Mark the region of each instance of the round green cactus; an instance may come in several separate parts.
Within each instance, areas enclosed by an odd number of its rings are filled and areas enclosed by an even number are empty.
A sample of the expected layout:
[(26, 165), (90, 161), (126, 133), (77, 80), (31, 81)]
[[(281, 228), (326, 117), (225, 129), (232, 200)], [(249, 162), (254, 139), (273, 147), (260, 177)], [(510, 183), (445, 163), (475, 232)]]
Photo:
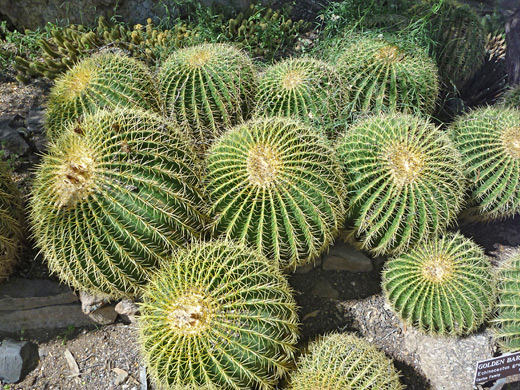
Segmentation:
[(204, 44), (182, 49), (175, 52), (162, 64), (159, 75), (160, 89), (165, 102), (168, 115), (188, 132), (195, 140), (200, 149), (206, 150), (210, 143), (227, 128), (234, 125), (247, 118), (252, 108), (257, 82), (256, 73), (252, 61), (248, 56), (232, 46), (224, 44)]
[(347, 213), (349, 234), (348, 238), (357, 238), (362, 249), (370, 251), (373, 255), (396, 254), (429, 237), (440, 234), (455, 220), (461, 208), (466, 187), (460, 156), (445, 133), (426, 120), (412, 115), (395, 113), (378, 115), (361, 120), (347, 130), (345, 135), (338, 140), (337, 151), (346, 175), (347, 191), (350, 195), (350, 207)]
[(337, 55), (337, 63), (338, 69), (348, 87), (349, 101), (348, 112), (353, 116), (369, 113), (396, 111), (429, 115), (434, 112), (439, 91), (439, 85), (436, 66), (433, 60), (419, 47), (396, 37), (368, 34), (359, 35), (351, 34), (345, 38), (346, 43), (344, 48)]
[(149, 274), (159, 264), (162, 257), (176, 246), (180, 246), (201, 235), (204, 217), (200, 210), (203, 200), (199, 192), (199, 178), (189, 143), (181, 133), (160, 117), (150, 112), (126, 109), (117, 109), (112, 111), (102, 111), (86, 116), (80, 125), (72, 124), (51, 146), (38, 169), (32, 191), (30, 216), (35, 240), (51, 271), (62, 280), (75, 288), (115, 297), (134, 294), (140, 285), (146, 282)]
[(189, 248), (176, 251), (171, 261), (152, 278), (144, 293), (139, 324), (139, 337), (142, 353), (151, 377), (164, 388), (183, 389), (273, 389), (278, 379), (287, 372), (292, 362), (298, 335), (298, 319), (295, 302), (289, 284), (280, 271), (260, 253), (235, 242), (215, 241), (193, 245)]
[(293, 58), (284, 60), (268, 68), (260, 79), (256, 98), (257, 104), (256, 112), (260, 114), (294, 116), (324, 128), (331, 136), (346, 102), (346, 94), (339, 75), (331, 65), (319, 60), (308, 57), (306, 58)]
[(458, 119), (450, 128), (450, 134), (462, 156), (465, 167), (465, 173), (470, 182), (471, 203), (469, 208), (462, 214), (469, 219), (485, 220), (486, 221), (510, 217), (520, 211), (520, 110), (501, 107), (488, 107), (477, 109)]
[(137, 60), (119, 54), (105, 53), (85, 58), (71, 68), (68, 72), (56, 79), (48, 100), (45, 115), (45, 129), (50, 139), (56, 138), (70, 122), (80, 121), (83, 115), (105, 108), (123, 107), (149, 110), (159, 113), (163, 113), (163, 108), (156, 85), (148, 68)]
[(405, 389), (399, 381), (399, 374), (389, 358), (382, 352), (365, 340), (353, 334), (343, 333), (334, 333), (322, 337), (310, 343), (307, 353), (300, 357), (297, 363), (297, 369), (291, 374), (289, 390), (341, 389), (358, 390), (364, 389), (395, 390)]
[(10, 276), (19, 261), (19, 255), (23, 241), (23, 221), (22, 198), (21, 194), (11, 178), (8, 168), (4, 163), (0, 162), (0, 281)]
[(385, 265), (382, 284), (386, 297), (395, 312), (407, 323), (431, 334), (442, 335), (466, 335), (476, 330), (488, 317), (494, 305), (495, 291), (495, 283), (490, 260), (478, 245), (458, 233), (451, 233), (441, 237), (432, 239), (415, 247), (410, 251), (388, 261)]
[(520, 311), (520, 252), (516, 251), (511, 254), (505, 263), (501, 264), (498, 273), (498, 300), (496, 317), (492, 320), (494, 327), (494, 336), (498, 343), (502, 352), (515, 352), (520, 350), (520, 318), (518, 314)]
[(213, 235), (242, 240), (263, 252), (267, 257), (276, 261), (282, 268), (292, 268), (313, 260), (327, 248), (336, 234), (344, 217), (344, 190), (340, 167), (326, 138), (298, 120), (281, 117), (255, 119), (235, 127), (221, 137), (208, 152), (206, 188), (211, 207), (210, 212), (214, 218), (210, 226)]
[(505, 92), (501, 99), (500, 103), (503, 105), (507, 107), (513, 108), (520, 109), (520, 85), (516, 85), (514, 86), (510, 86)]

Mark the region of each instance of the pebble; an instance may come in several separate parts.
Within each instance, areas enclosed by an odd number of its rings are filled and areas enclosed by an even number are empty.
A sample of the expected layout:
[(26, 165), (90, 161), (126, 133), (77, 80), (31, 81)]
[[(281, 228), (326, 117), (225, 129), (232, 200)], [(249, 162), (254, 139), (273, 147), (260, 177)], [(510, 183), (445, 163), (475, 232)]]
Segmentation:
[(0, 345), (0, 380), (6, 383), (16, 383), (22, 380), (31, 370), (35, 368), (39, 361), (38, 346), (28, 341), (17, 341), (10, 339), (5, 339)]
[(115, 310), (121, 317), (125, 322), (133, 323), (136, 321), (136, 317), (139, 313), (139, 309), (138, 305), (134, 302), (128, 299), (123, 299), (115, 306)]
[(327, 281), (322, 281), (318, 283), (317, 283), (312, 291), (312, 294), (322, 298), (337, 299), (339, 296), (339, 292)]

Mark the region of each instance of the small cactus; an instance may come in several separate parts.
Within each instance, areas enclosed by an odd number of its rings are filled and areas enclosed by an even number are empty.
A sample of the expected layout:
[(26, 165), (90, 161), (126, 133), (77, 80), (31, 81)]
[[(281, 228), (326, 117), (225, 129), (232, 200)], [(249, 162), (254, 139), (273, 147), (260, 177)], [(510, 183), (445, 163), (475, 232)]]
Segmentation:
[(509, 258), (501, 265), (498, 271), (498, 299), (496, 316), (493, 320), (494, 337), (498, 342), (500, 349), (503, 353), (510, 352), (516, 352), (520, 350), (520, 318), (518, 314), (520, 311), (520, 252), (517, 251), (510, 254)]
[(345, 89), (342, 84), (340, 76), (331, 65), (319, 60), (308, 57), (306, 58), (295, 58), (283, 60), (267, 69), (259, 81), (258, 92), (256, 97), (257, 105), (256, 112), (262, 115), (276, 115), (295, 116), (314, 125), (322, 127), (332, 136), (335, 126), (346, 103)]
[(19, 260), (19, 256), (23, 241), (23, 222), (22, 197), (18, 189), (10, 176), (8, 168), (5, 164), (0, 162), (0, 282), (10, 276)]
[(488, 221), (511, 217), (520, 211), (520, 110), (502, 107), (487, 107), (476, 109), (461, 117), (451, 126), (450, 133), (455, 145), (461, 153), (465, 169), (465, 173), (470, 183), (469, 189), (471, 194), (470, 207), (463, 215), (469, 219)]
[(231, 46), (223, 44), (204, 44), (182, 49), (175, 52), (165, 61), (161, 67), (159, 76), (161, 92), (165, 102), (168, 115), (193, 136), (200, 149), (205, 150), (213, 140), (217, 137), (227, 128), (247, 118), (252, 109), (253, 97), (257, 86), (256, 73), (250, 58), (239, 50)]
[(476, 330), (488, 317), (494, 305), (495, 291), (495, 283), (490, 260), (478, 245), (458, 233), (451, 233), (439, 238), (435, 238), (415, 247), (410, 251), (388, 261), (383, 271), (382, 285), (387, 299), (395, 312), (408, 324), (414, 326), (427, 333), (445, 336), (459, 336), (466, 335)]
[(208, 153), (206, 176), (206, 190), (214, 219), (210, 227), (213, 235), (242, 240), (260, 250), (283, 268), (292, 268), (314, 260), (327, 248), (336, 234), (344, 217), (343, 185), (340, 167), (326, 138), (298, 120), (281, 117), (267, 117), (252, 120), (233, 128), (219, 139)]
[(102, 111), (86, 116), (80, 124), (72, 124), (51, 146), (38, 169), (32, 191), (30, 218), (36, 243), (49, 267), (62, 281), (79, 290), (89, 290), (97, 294), (117, 297), (135, 294), (139, 286), (146, 282), (151, 271), (160, 264), (162, 257), (173, 249), (201, 236), (204, 215), (199, 211), (204, 203), (198, 188), (199, 175), (187, 140), (164, 119), (152, 113), (138, 110), (117, 109), (112, 111)]
[(309, 345), (307, 353), (300, 357), (297, 363), (297, 369), (291, 374), (289, 390), (347, 389), (352, 390), (372, 389), (383, 390), (400, 390), (405, 388), (399, 381), (399, 374), (390, 359), (382, 352), (365, 340), (353, 334), (345, 333), (334, 333), (323, 336)]
[(176, 251), (161, 270), (152, 279), (145, 289), (139, 322), (139, 339), (142, 353), (151, 377), (164, 388), (177, 389), (273, 389), (278, 379), (287, 372), (292, 362), (298, 335), (298, 319), (295, 302), (288, 282), (277, 268), (258, 252), (240, 244), (224, 241), (195, 244), (188, 248)]
[(436, 108), (436, 104), (439, 91), (439, 84), (436, 65), (421, 48), (396, 37), (371, 34), (351, 34), (345, 38), (346, 45), (337, 54), (337, 66), (339, 72), (348, 86), (348, 93), (350, 102), (348, 112), (353, 116), (372, 113), (396, 111), (428, 115), (432, 114)]
[(375, 255), (396, 254), (429, 237), (440, 234), (455, 220), (461, 208), (466, 185), (459, 155), (447, 136), (427, 120), (407, 114), (382, 114), (360, 120), (356, 123), (338, 140), (337, 151), (345, 172), (350, 205), (347, 215), (347, 226), (350, 238), (357, 238), (360, 242), (360, 247)]
[(45, 128), (50, 139), (57, 137), (69, 123), (81, 119), (81, 116), (103, 108), (123, 107), (136, 108), (162, 113), (163, 107), (150, 72), (145, 65), (136, 60), (123, 55), (109, 53), (105, 53), (86, 58), (77, 64), (65, 74), (58, 78), (50, 93), (45, 116)]

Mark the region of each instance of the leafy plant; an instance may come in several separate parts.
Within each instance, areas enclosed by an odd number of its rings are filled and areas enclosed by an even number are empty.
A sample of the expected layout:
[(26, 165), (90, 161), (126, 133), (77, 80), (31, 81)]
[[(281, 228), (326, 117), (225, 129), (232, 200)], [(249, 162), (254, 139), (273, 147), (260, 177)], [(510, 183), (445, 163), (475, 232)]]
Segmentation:
[(139, 339), (142, 353), (151, 377), (164, 388), (187, 389), (273, 389), (279, 378), (287, 372), (292, 362), (298, 335), (296, 306), (289, 284), (280, 271), (260, 253), (237, 243), (225, 241), (204, 242), (172, 253), (165, 265), (151, 280), (144, 293), (139, 324)]

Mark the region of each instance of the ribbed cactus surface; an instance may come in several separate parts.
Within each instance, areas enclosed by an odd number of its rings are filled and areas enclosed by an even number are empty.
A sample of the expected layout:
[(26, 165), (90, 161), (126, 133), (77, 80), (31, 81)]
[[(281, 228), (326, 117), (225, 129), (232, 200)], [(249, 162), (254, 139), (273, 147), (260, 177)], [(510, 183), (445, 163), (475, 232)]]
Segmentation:
[(136, 293), (139, 286), (146, 282), (150, 273), (160, 262), (161, 258), (175, 248), (201, 236), (203, 217), (200, 209), (204, 203), (199, 191), (199, 176), (188, 141), (162, 118), (147, 111), (119, 110), (103, 111), (85, 117), (80, 125), (73, 124), (51, 147), (37, 170), (31, 198), (31, 219), (35, 241), (49, 267), (61, 280), (78, 289), (116, 297)]
[(19, 256), (23, 240), (23, 220), (22, 197), (17, 187), (11, 178), (7, 165), (0, 161), (0, 282), (11, 275), (19, 260)]
[(455, 145), (461, 153), (465, 168), (465, 174), (469, 180), (471, 197), (470, 208), (463, 213), (470, 219), (492, 220), (511, 217), (520, 211), (520, 110), (502, 107), (487, 107), (476, 109), (461, 117), (451, 126), (450, 133)]
[(235, 127), (220, 138), (208, 153), (206, 176), (206, 189), (213, 219), (210, 227), (213, 235), (241, 240), (260, 250), (268, 257), (284, 268), (292, 268), (313, 260), (330, 244), (342, 222), (344, 215), (342, 178), (339, 164), (327, 139), (312, 128), (295, 119), (280, 117), (268, 117), (255, 119)]
[(451, 233), (442, 237), (438, 237), (416, 246), (409, 251), (386, 262), (383, 272), (383, 289), (390, 304), (403, 321), (428, 333), (438, 335), (466, 335), (478, 329), (489, 316), (494, 305), (495, 291), (495, 281), (490, 260), (478, 245), (458, 233)]
[(332, 136), (340, 118), (346, 103), (346, 88), (342, 84), (340, 76), (333, 67), (326, 62), (309, 57), (285, 59), (266, 69), (264, 74), (260, 77), (256, 99), (256, 112), (261, 115), (270, 115), (293, 116), (323, 128)]
[(456, 218), (461, 208), (466, 185), (459, 155), (446, 134), (427, 120), (407, 114), (381, 114), (358, 121), (339, 139), (336, 148), (346, 175), (346, 183), (350, 204), (347, 217), (347, 227), (351, 237), (359, 240), (361, 248), (376, 255), (398, 253), (427, 238), (442, 233)]
[(154, 380), (165, 388), (176, 389), (273, 389), (278, 379), (287, 372), (292, 362), (298, 335), (298, 319), (295, 303), (290, 286), (278, 268), (258, 252), (235, 242), (216, 241), (205, 243), (199, 243), (173, 253), (165, 266), (151, 280), (145, 289), (139, 323), (139, 337), (141, 348), (149, 373)]
[(435, 110), (439, 89), (438, 72), (434, 61), (419, 47), (402, 39), (388, 35), (384, 36), (372, 34), (351, 34), (344, 38), (344, 47), (337, 55), (337, 64), (338, 70), (344, 79), (344, 83), (348, 86), (349, 104), (348, 112), (354, 116), (361, 114), (396, 111), (429, 115)]
[(193, 136), (200, 149), (205, 150), (215, 138), (221, 134), (225, 129), (238, 123), (247, 117), (252, 110), (253, 98), (256, 90), (257, 80), (256, 71), (250, 58), (244, 53), (232, 46), (224, 44), (204, 44), (181, 49), (175, 52), (162, 64), (159, 75), (160, 89), (166, 105), (167, 114)]
[(399, 380), (399, 375), (390, 359), (382, 352), (365, 340), (353, 334), (345, 333), (335, 333), (321, 337), (310, 344), (307, 352), (298, 359), (296, 372), (291, 373), (289, 390), (319, 390), (331, 389), (338, 390), (342, 389), (357, 390), (367, 389), (390, 390), (405, 389)]
[(105, 53), (83, 59), (71, 68), (68, 72), (57, 78), (51, 90), (45, 114), (45, 128), (48, 136), (52, 139), (56, 138), (70, 122), (80, 121), (83, 115), (105, 108), (123, 107), (149, 110), (159, 113), (163, 113), (163, 108), (156, 85), (148, 68), (137, 60), (121, 54)]

